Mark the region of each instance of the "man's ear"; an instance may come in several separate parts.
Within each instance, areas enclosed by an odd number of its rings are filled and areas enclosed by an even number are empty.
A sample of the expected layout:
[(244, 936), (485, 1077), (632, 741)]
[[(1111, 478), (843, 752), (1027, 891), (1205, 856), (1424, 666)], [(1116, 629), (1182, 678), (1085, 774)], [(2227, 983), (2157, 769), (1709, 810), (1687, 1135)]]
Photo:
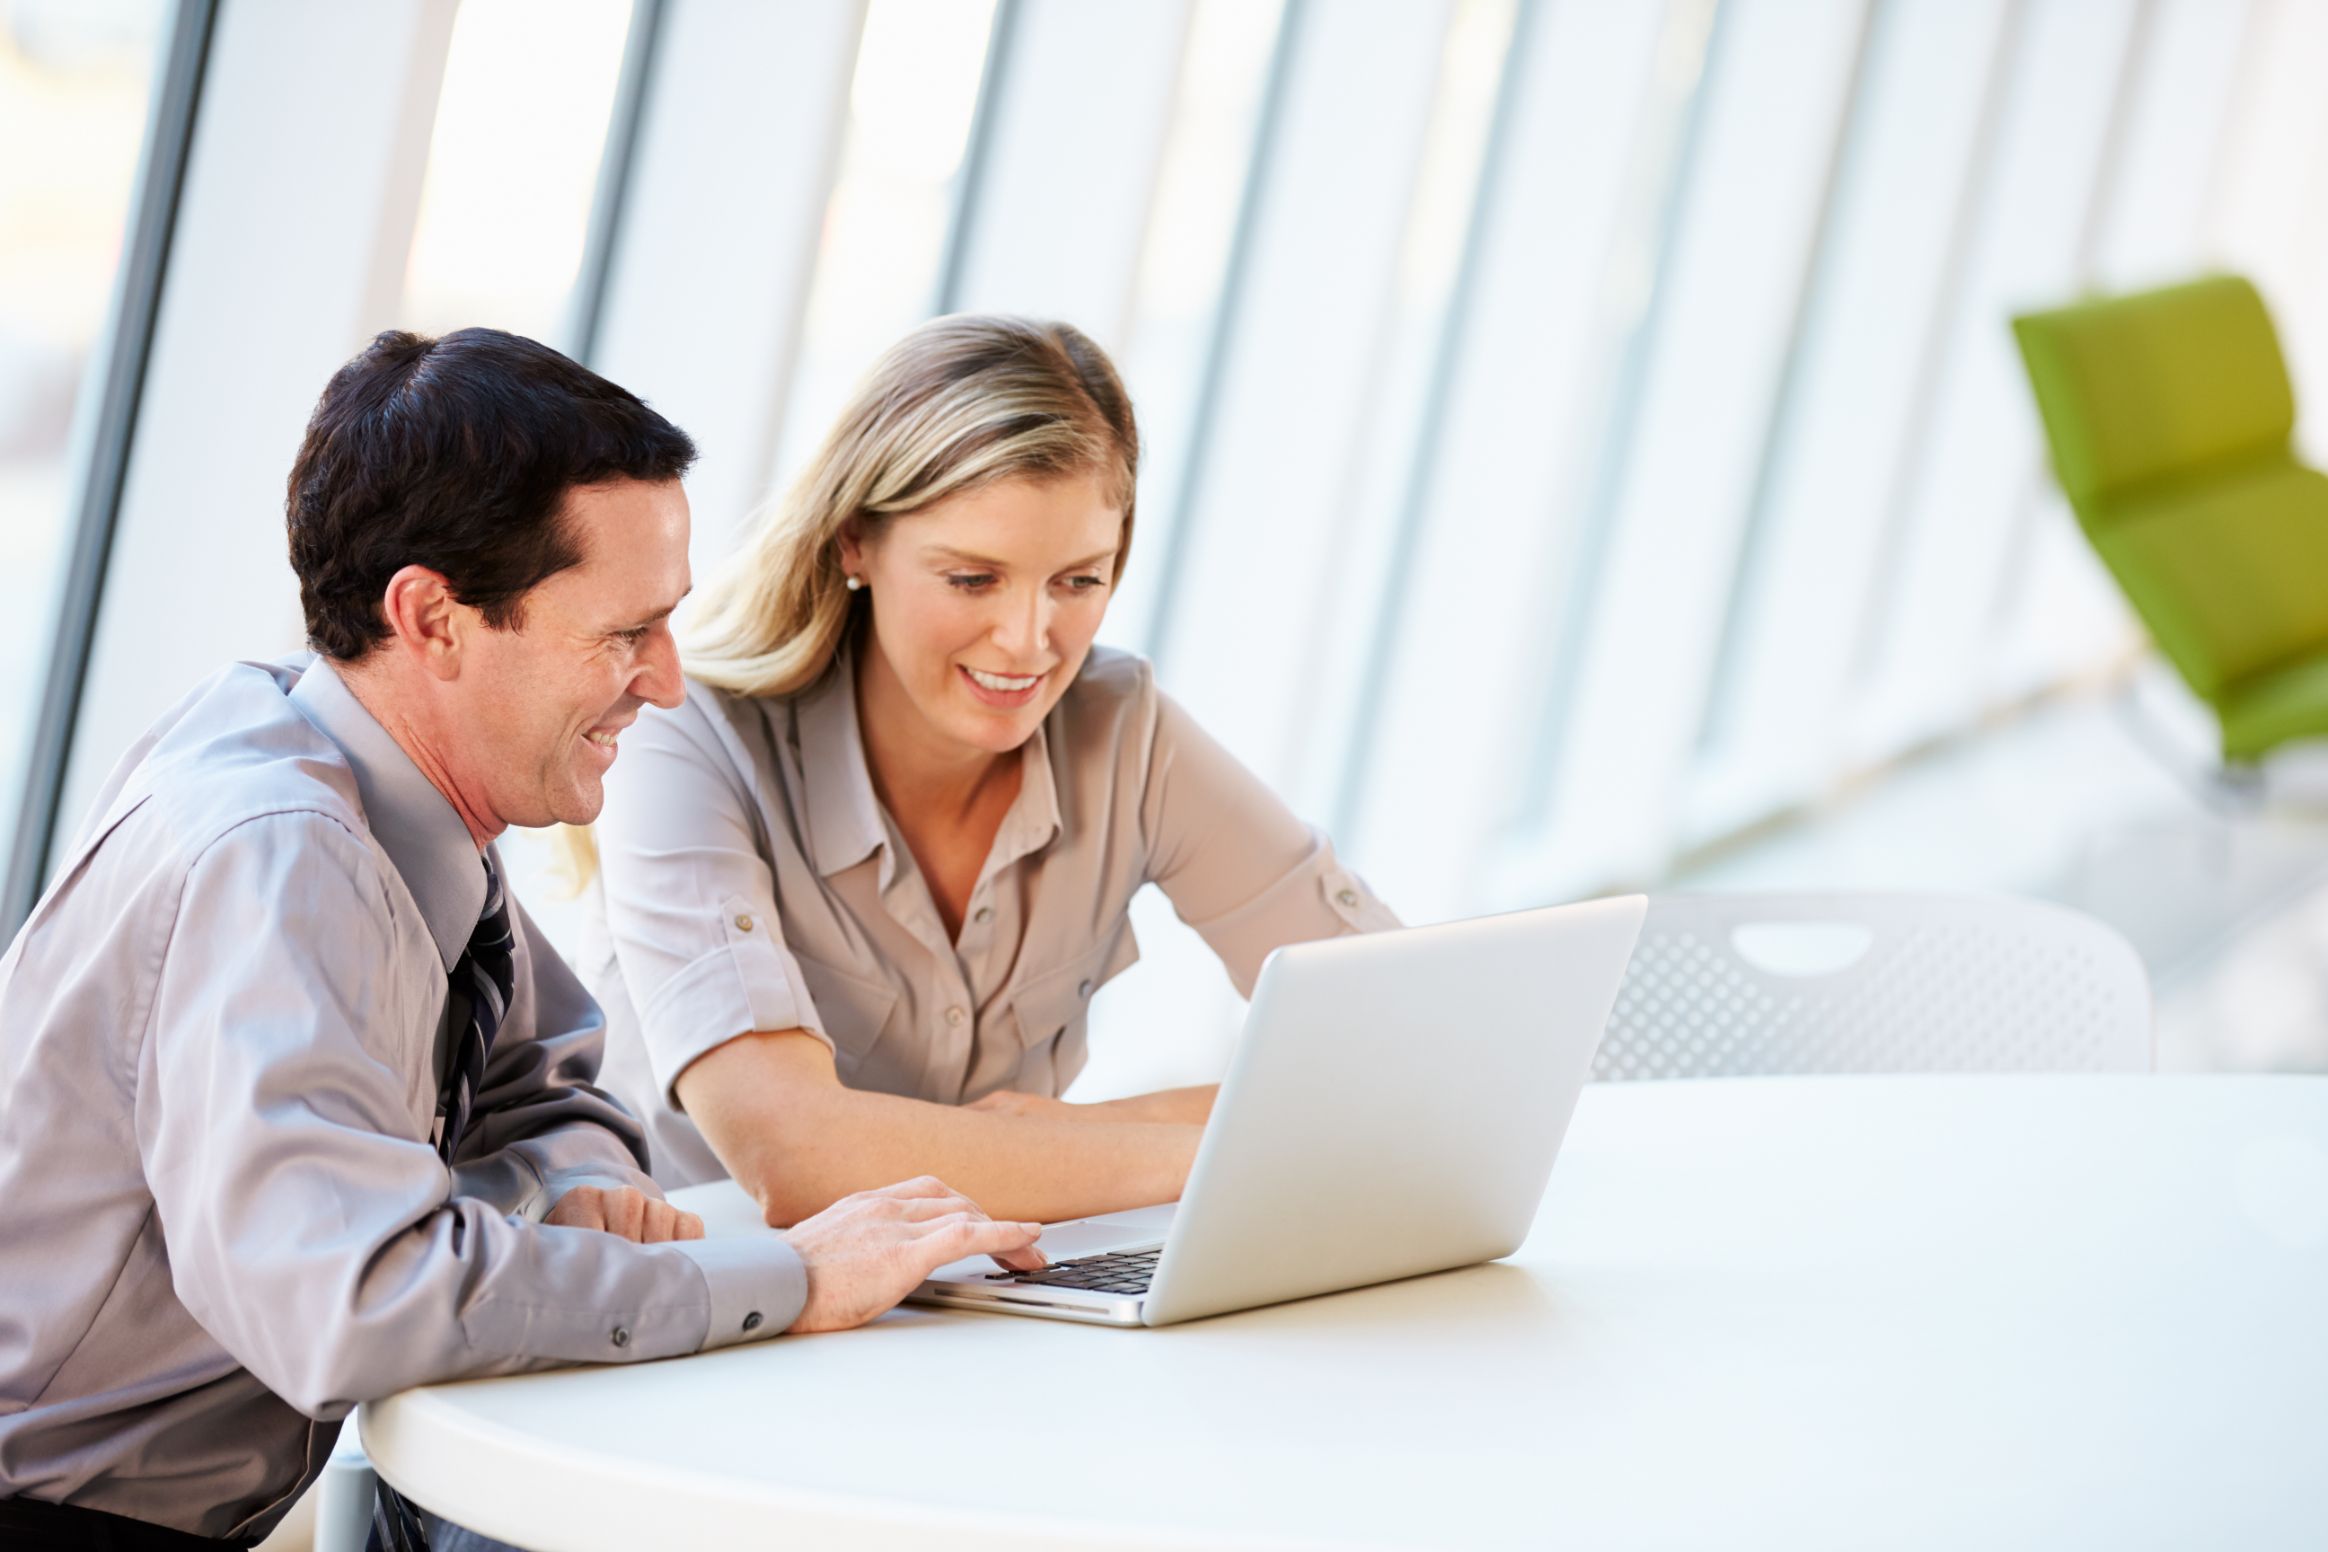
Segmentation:
[(444, 681), (457, 677), (462, 650), (475, 621), (475, 613), (457, 601), (446, 578), (435, 570), (415, 564), (402, 568), (389, 579), (382, 596), (382, 615), (390, 631), (389, 647), (402, 653), (432, 676)]

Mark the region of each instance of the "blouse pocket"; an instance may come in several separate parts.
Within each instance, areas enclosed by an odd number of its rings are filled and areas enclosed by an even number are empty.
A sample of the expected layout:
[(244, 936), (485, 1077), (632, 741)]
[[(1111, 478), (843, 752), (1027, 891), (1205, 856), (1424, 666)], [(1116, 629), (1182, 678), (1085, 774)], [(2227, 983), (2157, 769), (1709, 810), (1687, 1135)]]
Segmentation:
[(835, 1051), (837, 1069), (845, 1079), (853, 1077), (887, 1032), (901, 996), (895, 988), (795, 954), (806, 988), (815, 1005), (817, 1019)]
[(1127, 920), (1109, 938), (1058, 967), (1030, 977), (1013, 996), (1012, 1007), (1022, 1043), (1030, 1051), (1058, 1043), (1052, 1062), (1056, 1070), (1054, 1092), (1063, 1087), (1084, 1064), (1085, 1015), (1096, 990), (1139, 961), (1139, 945)]

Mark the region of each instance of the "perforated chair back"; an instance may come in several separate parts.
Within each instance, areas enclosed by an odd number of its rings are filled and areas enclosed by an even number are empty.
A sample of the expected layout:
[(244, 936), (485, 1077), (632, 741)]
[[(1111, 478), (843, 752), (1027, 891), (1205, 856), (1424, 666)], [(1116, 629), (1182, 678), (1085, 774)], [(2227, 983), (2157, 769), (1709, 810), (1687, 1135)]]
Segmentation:
[(1990, 1071), (2148, 1072), (2155, 1065), (2150, 993), (2146, 970), (2130, 945), (2108, 926), (2067, 908), (2022, 899), (1884, 894), (1738, 894), (1654, 896), (1596, 1059), (1595, 1077), (1612, 1080), (1759, 1075)]

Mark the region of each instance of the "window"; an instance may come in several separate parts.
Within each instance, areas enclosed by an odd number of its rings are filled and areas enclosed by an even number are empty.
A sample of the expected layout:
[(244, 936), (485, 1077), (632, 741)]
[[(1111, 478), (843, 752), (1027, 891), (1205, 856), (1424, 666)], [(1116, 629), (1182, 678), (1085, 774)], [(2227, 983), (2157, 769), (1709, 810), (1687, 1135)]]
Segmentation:
[(397, 324), (431, 335), (477, 324), (502, 329), (571, 350), (570, 310), (583, 256), (630, 20), (630, 0), (463, 0), (453, 24)]
[(146, 125), (147, 104), (167, 8), (157, 0), (91, 4), (78, 0), (48, 0), (0, 9), (0, 144), (11, 148), (0, 160), (0, 660), (12, 668), (0, 681), (0, 855), (5, 855), (15, 825), (54, 620), (54, 602), (76, 508), (77, 448), (87, 435), (95, 363), (106, 331)]

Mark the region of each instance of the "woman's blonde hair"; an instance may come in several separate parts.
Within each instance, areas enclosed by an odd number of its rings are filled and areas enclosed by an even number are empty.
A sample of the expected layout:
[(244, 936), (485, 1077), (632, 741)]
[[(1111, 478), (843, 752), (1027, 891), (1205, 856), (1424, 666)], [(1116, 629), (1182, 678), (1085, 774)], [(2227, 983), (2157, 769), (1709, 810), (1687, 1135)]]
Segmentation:
[[(1132, 537), (1139, 438), (1130, 400), (1107, 354), (1074, 326), (1007, 316), (962, 314), (935, 318), (903, 337), (876, 361), (812, 459), (781, 499), (761, 509), (742, 545), (717, 566), (677, 631), (683, 668), (692, 677), (717, 688), (753, 696), (788, 696), (811, 687), (829, 670), (850, 627), (858, 594), (848, 591), (838, 545), (844, 528), (872, 538), (888, 520), (1000, 480), (1099, 476), (1124, 515), (1114, 574), (1120, 578)], [(569, 859), (578, 888), (595, 872), (595, 857), (586, 831), (568, 829)]]

